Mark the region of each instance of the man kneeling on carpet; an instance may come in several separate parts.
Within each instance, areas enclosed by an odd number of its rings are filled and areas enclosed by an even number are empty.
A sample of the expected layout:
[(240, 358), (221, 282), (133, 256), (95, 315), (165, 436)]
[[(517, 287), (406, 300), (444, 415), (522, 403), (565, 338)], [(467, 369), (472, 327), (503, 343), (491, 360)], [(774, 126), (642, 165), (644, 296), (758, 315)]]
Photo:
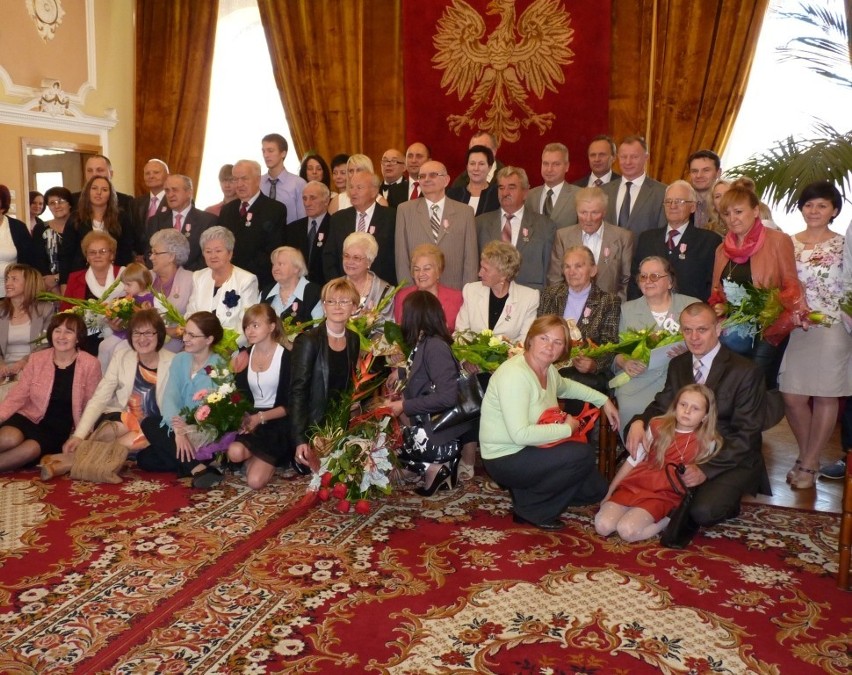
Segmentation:
[(689, 514), (691, 521), (688, 528), (693, 532), (700, 526), (708, 526), (739, 515), (742, 495), (758, 493), (771, 494), (768, 478), (761, 450), (762, 432), (766, 415), (766, 390), (763, 376), (753, 362), (736, 354), (720, 343), (721, 325), (713, 309), (707, 303), (697, 302), (685, 307), (680, 316), (680, 324), (688, 351), (672, 359), (669, 365), (665, 386), (641, 415), (637, 415), (628, 426), (626, 445), (631, 457), (635, 458), (646, 434), (646, 427), (652, 418), (664, 414), (683, 387), (695, 383), (704, 384), (715, 394), (719, 435), (724, 439), (724, 444), (717, 454), (699, 466), (695, 463), (688, 463), (681, 477), (686, 486), (694, 489)]

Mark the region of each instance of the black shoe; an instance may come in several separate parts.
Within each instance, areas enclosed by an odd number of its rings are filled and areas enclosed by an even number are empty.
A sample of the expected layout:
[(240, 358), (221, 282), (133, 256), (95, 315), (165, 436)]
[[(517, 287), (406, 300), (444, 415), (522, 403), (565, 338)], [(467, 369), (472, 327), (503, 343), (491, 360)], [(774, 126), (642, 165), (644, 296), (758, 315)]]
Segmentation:
[(427, 487), (416, 488), (415, 493), (421, 496), (430, 497), (434, 495), (438, 490), (443, 488), (450, 489), (454, 488), (453, 481), (453, 475), (451, 471), (446, 465), (442, 465), (436, 474), (431, 484)]
[(217, 485), (224, 480), (224, 475), (217, 469), (212, 467), (208, 467), (192, 476), (192, 487), (199, 489), (209, 489)]
[(513, 521), (518, 524), (529, 525), (536, 528), (548, 531), (557, 531), (565, 528), (565, 522), (558, 518), (548, 521), (540, 523), (534, 523), (522, 517), (515, 513), (513, 513)]
[(294, 459), (295, 460), (291, 460), (290, 467), (292, 469), (299, 475), (303, 476), (311, 474), (311, 470), (309, 466), (302, 464), (298, 462)]

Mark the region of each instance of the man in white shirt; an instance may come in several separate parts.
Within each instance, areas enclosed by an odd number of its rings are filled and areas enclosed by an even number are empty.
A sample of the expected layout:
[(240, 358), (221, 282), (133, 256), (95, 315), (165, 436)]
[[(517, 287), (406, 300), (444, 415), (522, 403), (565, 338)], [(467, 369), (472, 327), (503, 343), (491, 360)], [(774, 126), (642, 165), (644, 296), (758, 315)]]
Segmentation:
[(570, 165), (568, 148), (563, 143), (549, 143), (543, 148), (541, 163), (541, 174), (545, 185), (536, 187), (529, 192), (526, 199), (526, 206), (536, 213), (542, 214), (554, 222), (559, 229), (578, 223), (575, 196), (579, 188), (564, 181)]
[(261, 191), (264, 195), (281, 203), (286, 207), (286, 220), (288, 224), (305, 216), (302, 200), (302, 192), (307, 182), (299, 176), (289, 173), (284, 166), (284, 161), (288, 152), (288, 144), (285, 138), (279, 134), (269, 134), (263, 137), (261, 146), (264, 162), (269, 171), (261, 177)]
[(622, 176), (604, 185), (602, 189), (606, 192), (609, 199), (607, 220), (631, 231), (637, 238), (643, 231), (665, 226), (666, 218), (662, 203), (665, 195), (666, 186), (646, 175), (646, 166), (650, 156), (647, 144), (643, 137), (636, 135), (626, 137), (618, 147), (618, 158)]
[[(408, 183), (404, 176), (406, 165), (404, 155), (397, 149), (391, 148), (384, 152), (380, 162), (383, 181), (379, 191), (385, 199), (388, 199), (389, 191), (393, 185), (404, 184), (407, 189)], [(397, 204), (388, 204), (394, 208)]]

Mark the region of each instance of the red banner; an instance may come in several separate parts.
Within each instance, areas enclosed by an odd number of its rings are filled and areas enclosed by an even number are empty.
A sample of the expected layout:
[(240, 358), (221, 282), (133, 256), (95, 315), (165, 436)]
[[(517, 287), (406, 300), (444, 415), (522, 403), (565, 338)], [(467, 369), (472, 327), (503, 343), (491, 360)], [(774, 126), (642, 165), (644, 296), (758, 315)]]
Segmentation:
[(526, 168), (533, 186), (540, 183), (540, 151), (549, 141), (567, 144), (572, 161), (569, 178), (574, 179), (588, 172), (586, 153), (590, 138), (608, 130), (611, 16), (610, 0), (445, 0), (425, 2), (403, 0), (404, 69), (407, 142), (422, 141), (430, 146), (433, 158), (446, 164), (453, 178), (463, 171), (468, 142), (476, 129), (489, 130), (502, 140), (498, 156), (503, 163)]

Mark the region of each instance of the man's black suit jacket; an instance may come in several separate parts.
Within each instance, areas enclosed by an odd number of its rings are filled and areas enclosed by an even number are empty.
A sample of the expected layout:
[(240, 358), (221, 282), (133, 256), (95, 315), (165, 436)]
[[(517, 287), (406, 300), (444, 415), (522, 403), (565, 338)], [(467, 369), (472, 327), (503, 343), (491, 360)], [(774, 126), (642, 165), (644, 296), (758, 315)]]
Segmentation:
[[(588, 187), (589, 181), (592, 175), (590, 171), (590, 173), (575, 181), (572, 184), (582, 188)], [(622, 177), (621, 175), (613, 171), (612, 173), (611, 180), (616, 180)]]
[(235, 245), (232, 260), (233, 264), (254, 274), (258, 278), (258, 287), (264, 287), (273, 282), (270, 257), (273, 250), (282, 245), (286, 223), (286, 206), (260, 193), (245, 217), (240, 215), (241, 200), (237, 199), (224, 205), (220, 213), (219, 224), (228, 228), (235, 235)]
[[(146, 193), (145, 195), (134, 197), (132, 201), (131, 210), (131, 214), (135, 238), (134, 250), (136, 254), (146, 256), (150, 249), (148, 229), (147, 225), (148, 217), (147, 215), (150, 202), (150, 194)], [(155, 216), (168, 209), (165, 196), (158, 203)]]
[(389, 207), (395, 208), (400, 204), (408, 200), (408, 192), (410, 184), (408, 178), (404, 178), (398, 183), (392, 184), (388, 189), (386, 197)]
[[(381, 279), (395, 286), (397, 282), (395, 259), (395, 240), (396, 214), (394, 209), (377, 204), (369, 225), (378, 244), (378, 253), (370, 268)], [(328, 244), (323, 247), (323, 266), (326, 279), (331, 279), (343, 276), (342, 259), (344, 239), (355, 231), (357, 214), (354, 206), (336, 212), (331, 218), (330, 232)]]
[(678, 292), (706, 301), (711, 294), (712, 276), (716, 250), (722, 242), (722, 238), (715, 232), (688, 225), (684, 231), (674, 251), (669, 251), (666, 241), (666, 228), (655, 228), (641, 233), (635, 246), (627, 297), (631, 300), (641, 296), (641, 292), (637, 284), (636, 279), (641, 261), (649, 256), (658, 256), (668, 260), (675, 273)]
[[(190, 248), (188, 260), (182, 267), (194, 271), (206, 267), (199, 242), (201, 234), (207, 229), (217, 224), (217, 217), (213, 214), (199, 210), (193, 206), (188, 213), (182, 225), (181, 231), (187, 238)], [(166, 209), (166, 211), (158, 210), (156, 214), (147, 220), (145, 236), (146, 247), (144, 253), (146, 257), (150, 250), (150, 239), (156, 231), (172, 228), (174, 221), (172, 209)]]
[(323, 286), (327, 280), (323, 270), (323, 254), (329, 238), (331, 216), (326, 212), (322, 217), (318, 218), (318, 228), (314, 243), (311, 248), (308, 236), (309, 223), (313, 218), (307, 217), (295, 221), (286, 226), (282, 245), (290, 246), (300, 251), (304, 256), (308, 269), (307, 280)]

